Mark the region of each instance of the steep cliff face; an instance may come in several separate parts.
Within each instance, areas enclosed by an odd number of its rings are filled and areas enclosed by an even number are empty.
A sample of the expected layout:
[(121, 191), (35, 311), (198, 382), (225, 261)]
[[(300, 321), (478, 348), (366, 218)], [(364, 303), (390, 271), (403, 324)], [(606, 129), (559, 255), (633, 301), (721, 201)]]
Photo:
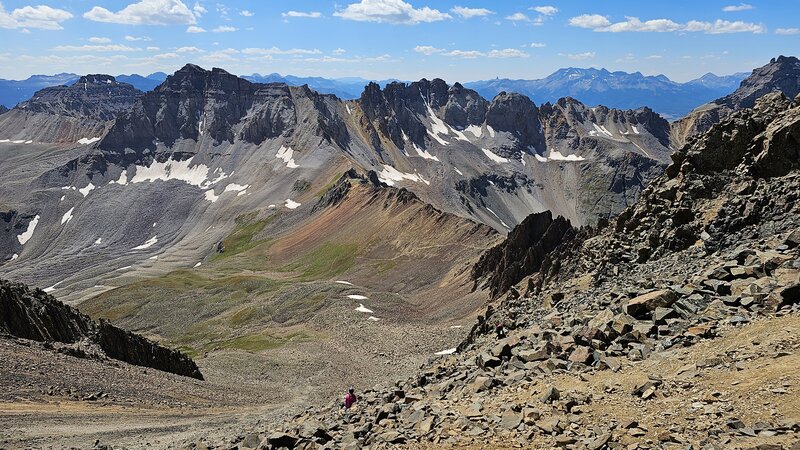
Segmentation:
[(697, 108), (684, 118), (675, 122), (672, 127), (672, 135), (677, 147), (685, 145), (691, 137), (703, 133), (738, 110), (746, 108), (753, 108), (760, 97), (773, 92), (779, 92), (791, 99), (800, 94), (800, 58), (781, 56), (773, 59), (766, 65), (756, 69), (745, 79), (741, 83), (738, 89), (731, 94), (713, 101)]
[(97, 345), (107, 357), (133, 364), (203, 380), (202, 375), (194, 362), (180, 352), (163, 347), (135, 334), (128, 332), (103, 321), (98, 324), (76, 310), (60, 302), (53, 297), (38, 289), (31, 289), (23, 284), (0, 280), (0, 331), (17, 337), (39, 341), (70, 344), (83, 342), (89, 346)]

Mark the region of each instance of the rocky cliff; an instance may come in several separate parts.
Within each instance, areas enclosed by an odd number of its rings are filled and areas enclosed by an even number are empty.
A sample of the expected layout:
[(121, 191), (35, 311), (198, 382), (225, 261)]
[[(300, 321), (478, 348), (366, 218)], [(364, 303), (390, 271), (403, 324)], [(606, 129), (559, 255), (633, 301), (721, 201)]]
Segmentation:
[(194, 362), (180, 352), (163, 347), (140, 336), (129, 332), (102, 321), (98, 324), (76, 310), (62, 303), (39, 289), (31, 289), (22, 284), (0, 280), (0, 331), (16, 337), (59, 344), (78, 344), (66, 350), (70, 354), (85, 356), (89, 354), (96, 354), (125, 362), (203, 380), (202, 375)]
[[(607, 448), (790, 448), (800, 431), (795, 410), (780, 397), (798, 380), (786, 370), (797, 362), (798, 341), (794, 335), (800, 310), (800, 158), (797, 152), (800, 105), (774, 93), (720, 123), (675, 155), (673, 165), (643, 192), (641, 198), (608, 226), (578, 231), (541, 258), (539, 271), (516, 285), (520, 288), (486, 308), (461, 346), (443, 353), (411, 378), (386, 389), (364, 390), (357, 409), (343, 423), (336, 404), (309, 411), (264, 436), (266, 448), (300, 448), (311, 443), (336, 448), (406, 445), (504, 446), (511, 442), (522, 447)], [(520, 248), (506, 251), (517, 265), (529, 258), (530, 241)], [(526, 228), (538, 223), (539, 232), (527, 232), (524, 236), (542, 236), (551, 223), (539, 215)], [(752, 399), (755, 394), (771, 409), (764, 414)], [(761, 377), (759, 383), (743, 383), (738, 377)], [(497, 247), (484, 257), (499, 260)]]
[(673, 124), (672, 135), (676, 142), (676, 147), (680, 147), (686, 143), (690, 137), (707, 131), (715, 124), (730, 116), (734, 112), (741, 109), (754, 107), (757, 99), (771, 92), (779, 92), (792, 99), (800, 93), (800, 60), (795, 57), (788, 57), (781, 55), (760, 68), (754, 69), (750, 75), (742, 81), (738, 89), (731, 94), (713, 101), (697, 108), (682, 119)]

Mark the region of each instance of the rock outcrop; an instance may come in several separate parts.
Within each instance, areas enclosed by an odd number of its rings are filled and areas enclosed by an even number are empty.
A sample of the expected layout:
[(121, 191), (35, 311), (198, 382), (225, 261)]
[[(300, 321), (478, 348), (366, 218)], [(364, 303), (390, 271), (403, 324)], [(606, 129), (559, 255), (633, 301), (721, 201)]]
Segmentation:
[(66, 348), (65, 352), (75, 355), (85, 356), (89, 354), (112, 358), (132, 364), (142, 366), (202, 380), (203, 376), (194, 362), (180, 352), (163, 347), (143, 337), (119, 328), (105, 321), (97, 323), (73, 308), (60, 302), (40, 289), (31, 289), (22, 284), (0, 280), (0, 332), (21, 338), (57, 344), (77, 344)]

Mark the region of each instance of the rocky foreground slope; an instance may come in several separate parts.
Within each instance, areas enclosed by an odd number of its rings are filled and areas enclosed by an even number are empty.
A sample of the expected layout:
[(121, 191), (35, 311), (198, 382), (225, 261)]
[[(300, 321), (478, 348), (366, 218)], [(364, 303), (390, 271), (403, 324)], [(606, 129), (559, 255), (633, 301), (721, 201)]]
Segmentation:
[[(398, 445), (418, 448), (450, 446), (599, 449), (610, 448), (794, 449), (800, 427), (800, 404), (796, 401), (800, 299), (800, 157), (800, 103), (774, 93), (759, 100), (753, 109), (739, 111), (674, 156), (674, 164), (644, 192), (642, 198), (612, 223), (580, 230), (544, 256), (538, 271), (511, 289), (501, 301), (489, 305), (466, 339), (452, 354), (427, 364), (414, 377), (391, 386), (363, 392), (357, 408), (342, 414), (336, 401), (321, 409), (311, 409), (275, 431), (238, 437), (238, 448), (381, 448)], [(541, 239), (531, 239), (532, 249), (541, 248)], [(187, 445), (190, 449), (209, 445), (203, 442)]]
[(158, 345), (140, 336), (117, 327), (106, 321), (95, 322), (75, 309), (65, 305), (39, 289), (31, 289), (22, 284), (0, 280), (0, 337), (15, 337), (48, 343), (52, 348), (61, 353), (82, 358), (111, 358), (132, 364), (151, 368), (202, 380), (203, 376), (194, 362), (179, 352)]

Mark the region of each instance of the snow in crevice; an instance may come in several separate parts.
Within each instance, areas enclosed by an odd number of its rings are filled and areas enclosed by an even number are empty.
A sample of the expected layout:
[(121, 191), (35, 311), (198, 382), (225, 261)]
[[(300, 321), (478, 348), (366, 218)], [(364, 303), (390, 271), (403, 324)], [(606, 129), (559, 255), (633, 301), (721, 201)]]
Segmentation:
[(488, 124), (486, 127), (489, 134), (491, 138), (494, 138), (496, 134), (494, 129), (490, 126)]
[(301, 204), (290, 199), (286, 199), (285, 203), (285, 207), (292, 210), (297, 208), (302, 205)]
[(291, 147), (287, 147), (281, 146), (276, 154), (276, 158), (283, 160), (288, 168), (295, 168), (299, 167), (293, 158), (294, 151)]
[(461, 140), (467, 142), (471, 142), (465, 135), (463, 132), (453, 128), (450, 128), (450, 131), (454, 133), (456, 136), (456, 140)]
[(345, 106), (347, 113), (352, 115), (352, 112), (350, 107), (349, 104), (345, 103)]
[(548, 160), (547, 158), (537, 153), (534, 155), (537, 161), (542, 162), (547, 162)]
[(118, 180), (113, 180), (108, 184), (114, 184), (125, 185), (128, 183), (127, 174), (127, 170), (123, 169), (119, 176)]
[(366, 300), (369, 298), (367, 297), (362, 295), (352, 294), (351, 295), (347, 295), (347, 298), (355, 300)]
[(11, 256), (10, 261), (13, 261), (19, 258), (19, 255), (15, 253)]
[(500, 156), (487, 149), (482, 149), (483, 153), (491, 160), (498, 163), (508, 163), (509, 161), (508, 159)]
[(590, 135), (594, 136), (598, 134), (598, 133), (608, 137), (613, 137), (612, 133), (609, 132), (605, 127), (606, 126), (601, 126), (595, 123), (592, 123), (596, 133), (591, 133), (590, 131)]
[(401, 172), (390, 165), (384, 165), (382, 171), (378, 174), (379, 180), (391, 186), (392, 186), (399, 181), (406, 180), (425, 183), (425, 184), (430, 185), (430, 181), (425, 180), (421, 175)]
[(132, 248), (132, 250), (141, 250), (149, 248), (154, 245), (158, 242), (157, 236), (154, 236), (147, 241), (143, 244)]
[(440, 161), (439, 158), (433, 155), (426, 150), (419, 148), (416, 144), (412, 142), (412, 145), (419, 157), (426, 159), (437, 161), (437, 162)]
[(464, 131), (472, 133), (475, 137), (480, 138), (482, 135), (483, 131), (481, 126), (477, 125), (470, 125), (466, 127)]
[(71, 208), (62, 216), (61, 223), (63, 225), (67, 223), (72, 220), (73, 216), (74, 207), (72, 208)]
[(457, 348), (452, 348), (444, 350), (435, 353), (435, 355), (449, 355), (454, 354), (457, 350)]
[(566, 156), (562, 154), (558, 151), (552, 150), (548, 158), (555, 161), (582, 161), (585, 159), (580, 156), (572, 154)]
[(49, 293), (54, 292), (57, 288), (57, 286), (63, 282), (60, 282), (62, 281), (58, 282), (53, 285), (43, 289), (44, 292)]
[(66, 195), (62, 195), (59, 201), (61, 202), (65, 199)]
[(639, 133), (640, 135), (640, 133), (637, 127), (636, 126), (632, 126), (632, 129), (634, 133), (638, 135)]
[(428, 135), (432, 136), (431, 137), (442, 145), (448, 145), (449, 143), (440, 137), (435, 133), (429, 130), (427, 130)]
[(374, 311), (365, 307), (363, 304), (359, 304), (359, 305), (355, 310), (362, 313), (374, 313)]
[(82, 138), (78, 140), (78, 144), (84, 145), (88, 145), (98, 141), (102, 138), (98, 137), (93, 137), (91, 138)]
[(90, 182), (88, 185), (81, 189), (78, 189), (78, 193), (79, 192), (85, 197), (93, 190), (95, 189), (95, 186)]
[(24, 232), (17, 236), (17, 238), (21, 245), (25, 245), (29, 241), (33, 234), (38, 224), (40, 217), (41, 216), (37, 215), (29, 222), (28, 226)]
[(457, 173), (462, 176), (464, 175), (457, 167), (453, 166), (454, 169), (456, 173)]

